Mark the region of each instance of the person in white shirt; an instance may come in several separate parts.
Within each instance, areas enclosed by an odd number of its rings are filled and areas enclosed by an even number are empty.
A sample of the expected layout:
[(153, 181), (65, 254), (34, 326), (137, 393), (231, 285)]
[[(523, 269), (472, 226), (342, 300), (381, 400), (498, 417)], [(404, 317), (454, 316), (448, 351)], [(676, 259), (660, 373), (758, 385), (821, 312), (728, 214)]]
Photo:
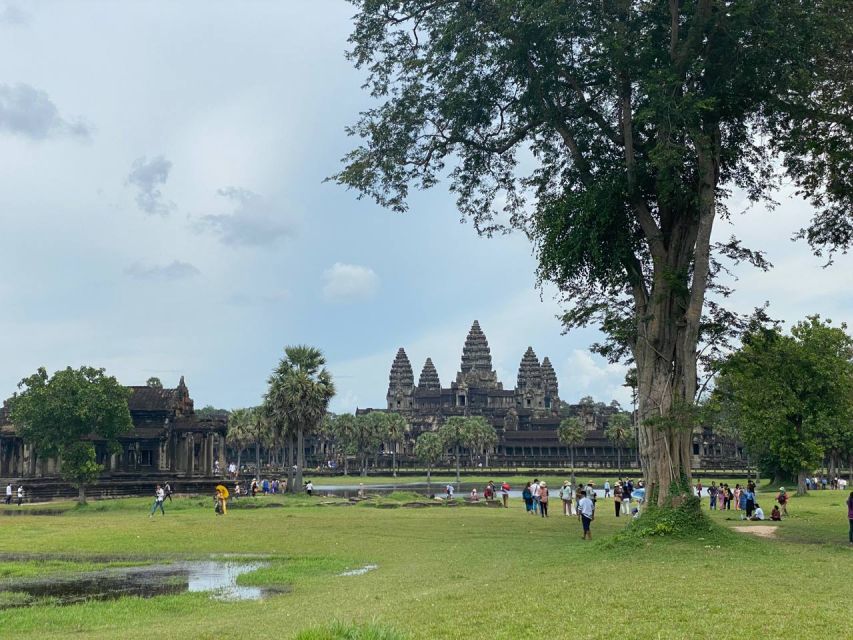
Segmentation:
[(534, 481), (531, 487), (531, 491), (533, 502), (533, 514), (536, 515), (539, 511), (540, 507), (541, 489), (540, 484), (538, 479), (534, 479)]
[(19, 485), (17, 489), (17, 506), (21, 506), (23, 501), (24, 493), (23, 486)]
[(452, 484), (448, 484), (446, 487), (446, 495), (448, 500), (453, 499), (454, 493), (454, 488)]
[(611, 488), (609, 481), (605, 481), (604, 486), (604, 497), (606, 498), (610, 496), (610, 492)]
[(163, 504), (165, 497), (165, 491), (160, 485), (156, 485), (155, 494), (155, 500), (148, 518), (152, 518), (158, 507), (161, 511), (162, 515), (165, 515)]
[(305, 488), (305, 490), (307, 494), (307, 495), (311, 496), (313, 493), (313, 488), (314, 488), (313, 484), (310, 480), (306, 483)]
[(756, 507), (751, 518), (751, 520), (761, 521), (765, 520), (765, 515), (762, 508), (756, 504)]
[(591, 523), (594, 519), (595, 505), (592, 499), (588, 496), (587, 492), (584, 492), (584, 496), (578, 503), (577, 508), (583, 527), (583, 539), (591, 539), (591, 534), (590, 527)]
[(7, 485), (5, 495), (5, 504), (11, 504), (12, 497), (13, 495), (13, 487), (11, 482)]

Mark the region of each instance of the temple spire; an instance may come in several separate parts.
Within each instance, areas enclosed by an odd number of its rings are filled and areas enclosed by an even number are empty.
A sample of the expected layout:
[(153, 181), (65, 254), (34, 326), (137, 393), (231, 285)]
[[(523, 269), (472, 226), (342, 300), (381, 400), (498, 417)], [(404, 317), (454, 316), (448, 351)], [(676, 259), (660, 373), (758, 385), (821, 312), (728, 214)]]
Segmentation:
[(477, 320), (475, 320), (466, 338), (461, 359), (460, 371), (457, 377), (457, 384), (462, 384), (484, 388), (502, 388), (492, 367), (492, 361), (488, 342)]
[(440, 380), (436, 369), (431, 359), (428, 356), (421, 372), (418, 384), (418, 388), (424, 390), (440, 390), (441, 388)]
[(389, 377), (389, 394), (393, 391), (410, 391), (414, 385), (414, 379), (412, 367), (405, 350), (401, 347), (398, 351), (392, 365)]
[(522, 358), (519, 366), (517, 382), (517, 389), (520, 390), (530, 389), (537, 390), (541, 389), (543, 380), (542, 371), (538, 358), (532, 348), (528, 347)]

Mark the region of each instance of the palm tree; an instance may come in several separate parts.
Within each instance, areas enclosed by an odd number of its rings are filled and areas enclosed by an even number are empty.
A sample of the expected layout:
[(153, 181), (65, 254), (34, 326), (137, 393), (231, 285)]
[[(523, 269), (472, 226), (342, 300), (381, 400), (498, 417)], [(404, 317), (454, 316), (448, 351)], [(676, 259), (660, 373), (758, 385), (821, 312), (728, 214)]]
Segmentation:
[(479, 451), (485, 455), (485, 466), (489, 467), (489, 450), (497, 444), (498, 438), (494, 427), (482, 416), (468, 418), (471, 438), (471, 444)]
[(457, 416), (452, 416), (439, 428), (438, 432), (445, 446), (454, 448), (455, 458), (456, 484), (458, 489), (460, 482), (460, 449), (470, 445), (471, 441), (471, 424), (468, 418)]
[(392, 454), (392, 476), (397, 478), (396, 455), (397, 445), (403, 442), (406, 434), (409, 428), (409, 424), (403, 416), (397, 413), (388, 413), (386, 420), (385, 427)]
[(439, 434), (435, 432), (424, 432), (417, 439), (414, 452), (416, 457), (427, 465), (427, 494), (432, 496), (431, 485), (431, 470), (432, 466), (441, 460), (444, 454), (445, 446)]
[(558, 437), (561, 442), (568, 445), (570, 449), (571, 461), (571, 483), (574, 488), (575, 485), (575, 449), (576, 445), (580, 444), (585, 440), (586, 434), (582, 422), (576, 417), (570, 417), (562, 420), (558, 430)]
[(621, 452), (623, 444), (631, 437), (631, 427), (629, 417), (624, 413), (619, 412), (610, 418), (609, 425), (605, 431), (605, 436), (613, 442), (617, 448), (617, 454), (618, 468), (620, 475), (622, 471), (621, 462)]
[(228, 430), (226, 436), (227, 445), (237, 450), (237, 463), (238, 475), (241, 468), (241, 462), (242, 452), (255, 441), (251, 429), (252, 408), (240, 408), (232, 411), (229, 416), (228, 425)]
[(296, 445), (297, 453), (295, 483), (296, 487), (302, 488), (304, 461), (304, 437), (319, 425), (326, 413), (329, 403), (335, 392), (331, 374), (325, 368), (326, 361), (320, 349), (304, 345), (285, 347), (285, 354), (269, 379), (269, 389), (265, 397), (265, 404), (270, 415), (274, 416), (276, 421), (288, 424), (296, 433)]

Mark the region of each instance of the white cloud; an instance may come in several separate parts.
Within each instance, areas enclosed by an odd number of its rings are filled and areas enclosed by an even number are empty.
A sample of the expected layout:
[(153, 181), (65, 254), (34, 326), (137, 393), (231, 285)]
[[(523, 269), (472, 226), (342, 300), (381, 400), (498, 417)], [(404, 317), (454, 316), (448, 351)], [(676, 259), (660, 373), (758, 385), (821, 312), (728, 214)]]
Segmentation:
[(235, 205), (234, 213), (204, 215), (195, 224), (196, 229), (216, 235), (223, 244), (234, 246), (268, 246), (274, 244), (283, 237), (292, 235), (296, 232), (292, 220), (288, 219), (273, 202), (252, 191), (237, 187), (218, 189), (218, 194), (232, 201)]
[(145, 266), (139, 263), (134, 264), (125, 269), (126, 275), (138, 279), (177, 280), (199, 275), (200, 269), (189, 263), (176, 260), (166, 265), (159, 265)]
[(174, 207), (173, 203), (164, 201), (160, 187), (167, 182), (172, 165), (164, 156), (160, 155), (149, 160), (145, 157), (138, 158), (134, 161), (127, 179), (127, 183), (135, 186), (139, 189), (136, 199), (138, 207), (149, 214), (167, 215)]
[(35, 140), (41, 140), (58, 136), (68, 136), (83, 139), (90, 139), (92, 131), (91, 127), (78, 119), (70, 121), (61, 117), (57, 108), (46, 92), (23, 83), (13, 85), (0, 83), (0, 129)]
[(376, 293), (379, 287), (379, 277), (370, 267), (341, 263), (335, 263), (332, 267), (326, 270), (323, 275), (324, 280), (323, 293), (324, 298), (330, 302), (343, 302), (364, 300), (372, 298)]

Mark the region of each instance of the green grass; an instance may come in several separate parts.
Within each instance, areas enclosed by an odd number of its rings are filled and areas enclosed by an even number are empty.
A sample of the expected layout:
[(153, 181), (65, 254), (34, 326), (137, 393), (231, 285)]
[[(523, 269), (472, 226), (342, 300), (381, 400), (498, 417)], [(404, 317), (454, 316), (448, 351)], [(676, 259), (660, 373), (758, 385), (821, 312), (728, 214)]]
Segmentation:
[[(559, 500), (552, 501), (552, 518), (526, 516), (519, 500), (510, 500), (511, 509), (441, 508), (420, 509), (317, 506), (327, 498), (301, 496), (243, 499), (224, 517), (216, 517), (208, 499), (178, 499), (166, 505), (166, 515), (148, 519), (148, 498), (98, 502), (57, 516), (23, 516), (0, 519), (0, 550), (5, 553), (53, 554), (85, 563), (86, 559), (113, 556), (148, 561), (161, 557), (206, 557), (211, 554), (269, 554), (269, 566), (239, 577), (240, 584), (280, 587), (287, 591), (258, 602), (217, 602), (199, 593), (60, 606), (37, 606), (0, 610), (0, 636), (27, 639), (78, 637), (95, 639), (178, 638), (274, 638), (380, 640), (452, 638), (478, 639), (623, 638), (675, 639), (842, 638), (853, 636), (846, 589), (853, 567), (853, 549), (848, 547), (845, 494), (828, 491), (793, 499), (773, 541), (730, 531), (729, 527), (760, 524), (740, 522), (737, 512), (707, 512), (708, 529), (684, 536), (656, 535), (629, 544), (616, 537), (628, 522), (614, 516), (611, 500), (600, 501), (591, 543), (581, 541), (578, 520), (559, 515)], [(15, 577), (75, 569), (58, 561), (39, 560), (27, 568), (18, 560), (2, 582), (13, 583)], [(339, 577), (343, 570), (376, 563), (379, 568), (362, 576)], [(401, 482), (398, 504), (411, 497)], [(773, 494), (760, 494), (768, 513)], [(281, 503), (278, 509), (248, 506)]]

